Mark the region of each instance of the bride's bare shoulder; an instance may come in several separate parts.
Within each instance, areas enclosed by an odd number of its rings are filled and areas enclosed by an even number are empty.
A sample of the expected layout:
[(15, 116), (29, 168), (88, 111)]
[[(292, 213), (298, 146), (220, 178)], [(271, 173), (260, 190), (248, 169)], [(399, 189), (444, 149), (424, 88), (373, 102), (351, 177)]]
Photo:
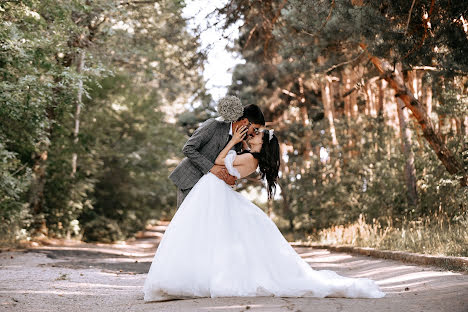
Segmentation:
[(245, 164), (245, 163), (249, 163), (255, 160), (256, 161), (255, 157), (250, 153), (242, 153), (244, 154), (237, 155), (236, 159), (239, 159), (239, 161)]
[(239, 172), (242, 178), (249, 175), (256, 171), (258, 165), (258, 161), (252, 154), (248, 153), (244, 153), (244, 154), (237, 155), (234, 161), (234, 165)]
[(258, 164), (258, 160), (250, 153), (246, 153), (238, 155), (237, 156), (235, 159), (234, 165), (243, 166), (256, 167)]

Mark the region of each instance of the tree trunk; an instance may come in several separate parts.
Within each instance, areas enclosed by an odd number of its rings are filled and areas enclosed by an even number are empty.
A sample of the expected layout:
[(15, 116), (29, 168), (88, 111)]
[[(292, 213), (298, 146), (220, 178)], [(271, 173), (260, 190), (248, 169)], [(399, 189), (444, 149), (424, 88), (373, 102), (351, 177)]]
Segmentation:
[[(344, 104), (344, 114), (349, 122), (350, 119), (351, 120), (352, 113), (351, 104), (351, 100), (350, 95), (343, 98)], [(351, 81), (349, 70), (345, 70), (342, 74), (342, 80), (344, 81), (345, 89), (346, 90), (351, 90), (352, 86)]]
[(383, 135), (384, 120), (384, 116), (383, 112), (384, 108), (384, 80), (378, 80), (377, 83), (378, 91), (378, 95), (376, 103), (377, 129), (377, 138), (374, 142), (374, 149), (377, 155), (377, 159), (379, 162), (382, 158), (380, 147), (379, 148), (379, 143), (380, 143), (386, 139)]
[(327, 118), (329, 125), (333, 145), (337, 146), (338, 144), (334, 122), (333, 105), (333, 100), (331, 86), (331, 78), (329, 77), (325, 77), (325, 81), (322, 83), (321, 90), (322, 100), (324, 108), (325, 117)]
[(405, 180), (407, 188), (407, 194), (408, 200), (411, 206), (416, 207), (418, 200), (416, 186), (416, 179), (414, 163), (414, 154), (411, 148), (411, 132), (407, 125), (408, 123), (408, 113), (405, 105), (400, 98), (396, 98), (397, 109), (398, 113), (402, 151), (405, 156), (406, 162), (404, 170), (405, 176)]
[(365, 88), (365, 100), (366, 98), (365, 104), (365, 108), (364, 112), (367, 117), (371, 116), (372, 106), (372, 92), (371, 88), (370, 83), (367, 83), (364, 88)]
[(468, 116), (464, 116), (466, 117), (462, 118), (462, 135), (466, 136), (467, 138), (468, 136)]
[(343, 163), (346, 164), (348, 158), (352, 158), (352, 145), (353, 147), (352, 133), (350, 125), (352, 118), (352, 96), (356, 93), (355, 91), (348, 95), (344, 97), (345, 91), (349, 92), (354, 87), (352, 83), (352, 73), (350, 69), (346, 68), (342, 73), (342, 79), (341, 79), (344, 83), (344, 90), (340, 88), (341, 92), (340, 96), (344, 102), (344, 115), (349, 126), (344, 129), (345, 136), (348, 138), (346, 142), (342, 142), (344, 149), (348, 152), (343, 154)]
[[(48, 236), (48, 230), (44, 208), (45, 200), (44, 192), (47, 175), (47, 164), (48, 154), (51, 143), (56, 117), (55, 107), (58, 106), (58, 103), (51, 103), (46, 109), (47, 118), (49, 122), (49, 126), (47, 129), (47, 139), (40, 143), (38, 148), (39, 152), (34, 152), (32, 156), (34, 163), (32, 167), (32, 179), (29, 191), (29, 208), (33, 215), (33, 221), (31, 225), (32, 231), (32, 236), (42, 236), (40, 235)], [(61, 88), (56, 86), (58, 86), (61, 78), (55, 76), (54, 81), (56, 87), (52, 90), (56, 93), (62, 92)]]
[[(349, 97), (350, 103), (351, 113), (352, 117), (356, 119), (358, 117), (359, 113), (359, 111), (357, 103), (358, 92), (352, 92)], [(351, 72), (352, 78), (352, 80), (354, 83), (355, 84), (359, 82), (357, 78), (358, 77), (354, 71)]]
[(378, 99), (376, 109), (376, 113), (377, 117), (379, 117), (383, 116), (384, 97), (384, 82), (385, 81), (381, 80), (377, 82), (378, 90)]
[[(281, 195), (283, 199), (282, 204), (282, 216), (289, 221), (289, 230), (294, 230), (294, 216), (290, 206), (289, 187), (292, 184), (289, 180), (289, 175), (291, 174), (290, 170), (290, 166), (284, 161), (280, 161), (280, 171), (283, 173), (284, 179), (278, 181), (278, 184), (281, 190)], [(281, 151), (285, 151), (287, 150), (284, 143), (282, 143)], [(294, 162), (292, 165), (294, 166)]]
[(29, 204), (30, 208), (33, 213), (33, 222), (31, 226), (33, 230), (33, 236), (48, 236), (48, 231), (45, 217), (43, 213), (44, 199), (44, 188), (46, 181), (46, 168), (48, 153), (48, 144), (44, 144), (46, 145), (39, 154), (36, 154), (34, 158), (34, 164), (32, 168), (32, 180), (29, 192)]
[(428, 86), (424, 88), (424, 95), (423, 93), (426, 109), (427, 115), (430, 117), (432, 113), (432, 87), (430, 86)]
[(283, 198), (282, 204), (282, 214), (289, 222), (289, 229), (292, 230), (294, 229), (294, 224), (293, 220), (294, 218), (291, 209), (289, 205), (289, 195), (288, 184), (284, 183), (281, 183), (280, 186), (281, 190), (281, 194)]
[[(405, 85), (397, 70), (394, 71), (392, 66), (387, 62), (369, 54), (370, 60), (395, 91), (397, 96), (401, 99), (406, 107), (411, 110), (422, 129), (424, 137), (428, 142), (450, 174), (462, 174), (461, 185), (466, 186), (468, 181), (468, 177), (463, 167), (463, 166), (453, 154), (446, 146), (438, 133), (436, 133), (432, 122), (428, 116), (422, 104)], [(361, 47), (366, 51), (366, 46), (361, 43)]]
[[(83, 80), (80, 78), (78, 85), (78, 90), (77, 94), (75, 114), (74, 118), (75, 124), (73, 135), (74, 135), (75, 150), (77, 146), (79, 139), (78, 134), (79, 136), (80, 116), (82, 104), (83, 84)], [(84, 50), (81, 50), (78, 56), (76, 69), (78, 74), (82, 73), (84, 65), (85, 54)], [(76, 172), (77, 166), (77, 154), (76, 150), (75, 151), (72, 156), (72, 171), (71, 175), (74, 176)]]
[(309, 159), (312, 153), (311, 138), (310, 121), (306, 104), (306, 98), (304, 92), (304, 87), (303, 80), (300, 76), (298, 79), (299, 86), (299, 90), (300, 112), (301, 118), (304, 129), (305, 136), (304, 137), (305, 140), (303, 156), (306, 162), (306, 166), (309, 167), (310, 165)]

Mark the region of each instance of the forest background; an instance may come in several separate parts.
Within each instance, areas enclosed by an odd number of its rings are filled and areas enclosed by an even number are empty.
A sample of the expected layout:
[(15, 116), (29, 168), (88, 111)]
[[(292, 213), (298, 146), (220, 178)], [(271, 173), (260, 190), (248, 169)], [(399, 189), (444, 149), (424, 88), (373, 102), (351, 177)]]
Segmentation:
[[(303, 1), (295, 0), (261, 1), (233, 0), (214, 12), (220, 26), (227, 29), (240, 22), (239, 35), (232, 47), (246, 62), (235, 66), (228, 94), (239, 96), (244, 104), (257, 104), (264, 110), (268, 127), (274, 129), (281, 143), (282, 162), (278, 196), (272, 201), (256, 201), (290, 240), (365, 246), (439, 254), (468, 256), (468, 21), (468, 8), (461, 2), (444, 0), (396, 1), (333, 0)], [(90, 1), (86, 0), (0, 1), (0, 243), (4, 245), (50, 237), (75, 238), (90, 241), (112, 242), (130, 237), (154, 220), (170, 220), (176, 209), (176, 189), (167, 176), (183, 156), (181, 149), (186, 139), (203, 120), (216, 116), (216, 104), (207, 89), (202, 75), (207, 52), (200, 48), (200, 33), (189, 31), (183, 14), (184, 1), (170, 0)], [(238, 190), (261, 190), (262, 184), (255, 175), (239, 182)]]

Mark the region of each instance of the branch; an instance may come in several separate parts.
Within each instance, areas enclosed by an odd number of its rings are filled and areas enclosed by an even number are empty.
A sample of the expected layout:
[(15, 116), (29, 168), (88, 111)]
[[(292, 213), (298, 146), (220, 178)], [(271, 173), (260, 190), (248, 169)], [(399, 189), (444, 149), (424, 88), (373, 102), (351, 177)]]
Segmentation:
[(344, 93), (341, 98), (344, 98), (348, 96), (354, 92), (354, 91), (359, 90), (367, 84), (369, 84), (385, 78), (382, 76), (376, 76), (367, 80), (367, 82), (364, 82), (364, 80), (362, 76), (359, 80), (352, 88), (345, 92)]
[(403, 58), (404, 59), (408, 57), (410, 55), (415, 51), (421, 48), (424, 43), (424, 42), (427, 37), (428, 30), (430, 27), (430, 21), (432, 13), (434, 8), (435, 0), (432, 0), (431, 2), (431, 6), (426, 18), (423, 14), (424, 26), (424, 33), (420, 43), (407, 53)]
[(253, 34), (255, 31), (257, 27), (257, 25), (256, 25), (250, 30), (248, 38), (245, 45), (244, 45), (243, 49), (245, 49), (249, 43)]
[(282, 89), (282, 93), (283, 93), (291, 97), (297, 98), (297, 95), (296, 94), (285, 89)]
[(354, 58), (350, 60), (337, 64), (336, 64), (332, 66), (328, 69), (323, 72), (324, 73), (326, 74), (331, 71), (337, 68), (342, 66), (353, 62), (359, 59), (364, 53), (365, 52), (362, 52), (359, 54)]
[(21, 166), (21, 167), (11, 174), (11, 176), (15, 176), (18, 172), (24, 169), (28, 164), (29, 163), (25, 163), (25, 164)]
[(279, 17), (281, 13), (282, 8), (283, 9), (287, 2), (287, 0), (284, 0), (280, 6), (277, 11), (277, 13), (271, 22), (273, 26), (276, 22), (276, 21)]
[(454, 73), (460, 75), (468, 75), (468, 72), (464, 72), (462, 71), (449, 69), (439, 68), (432, 66), (414, 66), (410, 68), (413, 70), (419, 70), (430, 71), (445, 72), (449, 72)]
[(417, 0), (413, 0), (409, 13), (407, 22), (405, 31), (405, 35), (407, 33), (411, 17), (413, 8), (416, 1)]
[(321, 32), (328, 22), (330, 20), (332, 12), (335, 7), (335, 0), (332, 0), (332, 3), (329, 10), (329, 13), (325, 21), (322, 25), (320, 29), (319, 29), (317, 34), (319, 34)]
[(461, 175), (460, 184), (463, 186), (467, 186), (468, 182), (468, 174), (463, 165), (452, 152), (447, 147), (439, 133), (435, 128), (432, 121), (428, 115), (423, 104), (418, 100), (405, 84), (400, 71), (399, 70), (395, 70), (387, 60), (378, 58), (368, 52), (366, 44), (362, 43), (360, 45), (363, 50), (367, 52), (371, 61), (379, 72), (389, 84), (389, 85), (395, 92), (395, 96), (400, 98), (416, 119), (422, 130), (423, 136), (430, 145), (437, 156), (449, 173), (459, 175)]
[(331, 17), (332, 12), (335, 6), (335, 0), (332, 0), (332, 2), (331, 6), (329, 10), (329, 13), (326, 19), (321, 26), (316, 32), (315, 34), (310, 33), (304, 30), (300, 30), (304, 33), (308, 35), (313, 37), (317, 37), (324, 28), (330, 19)]
[(364, 86), (364, 83), (362, 82), (357, 82), (351, 89), (347, 91), (343, 94), (342, 98), (344, 98), (348, 96), (354, 92), (354, 91), (359, 90)]
[[(269, 42), (272, 37), (272, 33), (273, 29), (274, 26), (281, 13), (282, 8), (284, 7), (288, 0), (284, 0), (278, 9), (276, 14), (270, 22), (265, 16), (263, 16), (263, 21), (268, 21), (269, 25), (265, 25), (265, 22), (264, 24), (264, 28), (266, 32), (266, 37), (264, 45), (264, 56), (267, 57), (267, 53)], [(261, 15), (265, 15), (264, 14), (263, 10)]]

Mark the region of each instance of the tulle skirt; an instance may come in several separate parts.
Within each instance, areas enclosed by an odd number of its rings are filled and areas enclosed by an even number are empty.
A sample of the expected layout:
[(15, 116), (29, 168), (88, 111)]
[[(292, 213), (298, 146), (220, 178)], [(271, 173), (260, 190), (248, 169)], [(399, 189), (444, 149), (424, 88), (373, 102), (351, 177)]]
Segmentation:
[(273, 222), (260, 208), (212, 174), (208, 173), (200, 179), (187, 196), (168, 226), (156, 252), (144, 285), (144, 301), (158, 301), (177, 298), (251, 296), (308, 297), (380, 298), (385, 295), (372, 280), (365, 278), (349, 278), (341, 276), (330, 270), (313, 270), (296, 252), (286, 240)]

